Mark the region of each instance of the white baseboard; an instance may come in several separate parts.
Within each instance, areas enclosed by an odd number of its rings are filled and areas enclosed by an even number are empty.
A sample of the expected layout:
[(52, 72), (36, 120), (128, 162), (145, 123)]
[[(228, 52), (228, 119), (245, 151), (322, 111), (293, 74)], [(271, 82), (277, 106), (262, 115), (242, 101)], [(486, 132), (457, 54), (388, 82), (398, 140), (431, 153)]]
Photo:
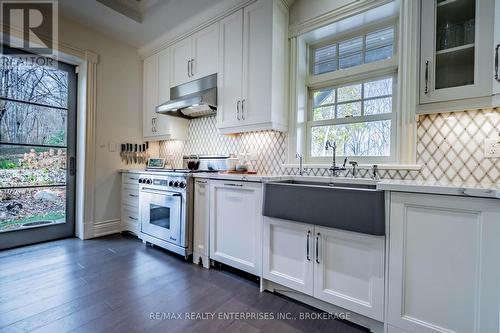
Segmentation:
[(95, 221), (93, 229), (94, 233), (94, 237), (99, 237), (111, 234), (117, 233), (121, 231), (121, 228), (120, 219), (115, 219), (117, 220), (111, 220), (96, 222)]

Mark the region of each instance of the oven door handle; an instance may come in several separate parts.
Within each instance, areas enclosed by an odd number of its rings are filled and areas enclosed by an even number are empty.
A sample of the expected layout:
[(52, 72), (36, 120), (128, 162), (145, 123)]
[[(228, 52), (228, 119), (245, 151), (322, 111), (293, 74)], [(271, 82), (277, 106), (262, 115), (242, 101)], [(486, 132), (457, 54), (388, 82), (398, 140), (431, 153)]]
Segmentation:
[(140, 190), (146, 193), (150, 193), (164, 195), (173, 197), (182, 196), (182, 194), (180, 193), (172, 193), (168, 191), (164, 191), (151, 188), (144, 187)]

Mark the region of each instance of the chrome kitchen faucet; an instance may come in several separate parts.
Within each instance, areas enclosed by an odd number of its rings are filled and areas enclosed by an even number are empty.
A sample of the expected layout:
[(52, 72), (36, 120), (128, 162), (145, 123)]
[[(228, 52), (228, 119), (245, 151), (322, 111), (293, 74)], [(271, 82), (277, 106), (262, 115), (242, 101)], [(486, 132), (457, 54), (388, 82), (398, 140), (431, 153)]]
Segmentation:
[(337, 168), (336, 163), (336, 143), (334, 140), (333, 144), (328, 140), (325, 145), (325, 150), (327, 150), (332, 147), (333, 152), (332, 165), (329, 169), (332, 173), (332, 177), (336, 177), (338, 176), (340, 171), (345, 171), (346, 169), (347, 157), (345, 158), (342, 166)]

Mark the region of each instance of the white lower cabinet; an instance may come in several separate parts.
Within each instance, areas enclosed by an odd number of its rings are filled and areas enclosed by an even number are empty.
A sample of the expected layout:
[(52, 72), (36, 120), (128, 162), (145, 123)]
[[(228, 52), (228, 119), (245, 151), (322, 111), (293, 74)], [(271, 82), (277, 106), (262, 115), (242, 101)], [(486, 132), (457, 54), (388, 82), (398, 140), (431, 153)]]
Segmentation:
[(388, 324), (408, 332), (500, 332), (500, 243), (498, 239), (500, 232), (500, 200), (438, 195), (400, 193), (391, 193), (390, 229)]
[(262, 184), (258, 183), (234, 181), (211, 180), (210, 185), (210, 259), (220, 262), (255, 275), (261, 275), (261, 258), (262, 254), (261, 247), (262, 217)]
[(263, 277), (266, 279), (354, 312), (379, 321), (384, 321), (384, 257), (385, 237), (369, 235), (265, 217), (264, 221), (263, 244)]
[(315, 226), (315, 258), (314, 281), (314, 297), (379, 321), (384, 321), (384, 268), (385, 236), (376, 236), (341, 230)]
[(263, 230), (263, 277), (268, 280), (278, 283), (282, 285), (309, 295), (313, 295), (313, 238), (314, 226), (302, 223), (294, 222), (268, 217), (264, 217)]
[(209, 192), (208, 180), (202, 179), (196, 179), (194, 183), (194, 223), (193, 234), (193, 262), (198, 264), (200, 260), (205, 268), (209, 268)]
[(130, 231), (136, 234), (140, 231), (139, 215), (139, 182), (138, 184), (139, 175), (134, 173), (130, 173), (124, 172), (122, 174), (121, 197), (121, 231)]

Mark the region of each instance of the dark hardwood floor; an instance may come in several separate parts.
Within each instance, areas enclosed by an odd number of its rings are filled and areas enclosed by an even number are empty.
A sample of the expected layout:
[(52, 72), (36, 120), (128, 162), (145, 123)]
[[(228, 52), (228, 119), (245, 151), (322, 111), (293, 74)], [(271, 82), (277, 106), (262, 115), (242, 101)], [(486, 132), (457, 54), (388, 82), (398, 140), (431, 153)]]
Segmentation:
[[(156, 248), (146, 246), (134, 236), (115, 235), (98, 239), (83, 241), (76, 239), (68, 239), (8, 250), (0, 251), (0, 332), (48, 332), (52, 333), (73, 332), (97, 333), (102, 332), (327, 332), (353, 333), (366, 331), (353, 325), (337, 320), (299, 320), (300, 313), (313, 313), (317, 311), (299, 303), (268, 292), (260, 293), (257, 284), (232, 273), (216, 269), (207, 270), (182, 260), (178, 257)], [(286, 313), (298, 319), (269, 320), (256, 318), (202, 319), (185, 319), (186, 313), (202, 314), (209, 313), (243, 313), (256, 315)], [(165, 318), (171, 316), (180, 314), (183, 319)], [(164, 318), (150, 318), (163, 315)]]

